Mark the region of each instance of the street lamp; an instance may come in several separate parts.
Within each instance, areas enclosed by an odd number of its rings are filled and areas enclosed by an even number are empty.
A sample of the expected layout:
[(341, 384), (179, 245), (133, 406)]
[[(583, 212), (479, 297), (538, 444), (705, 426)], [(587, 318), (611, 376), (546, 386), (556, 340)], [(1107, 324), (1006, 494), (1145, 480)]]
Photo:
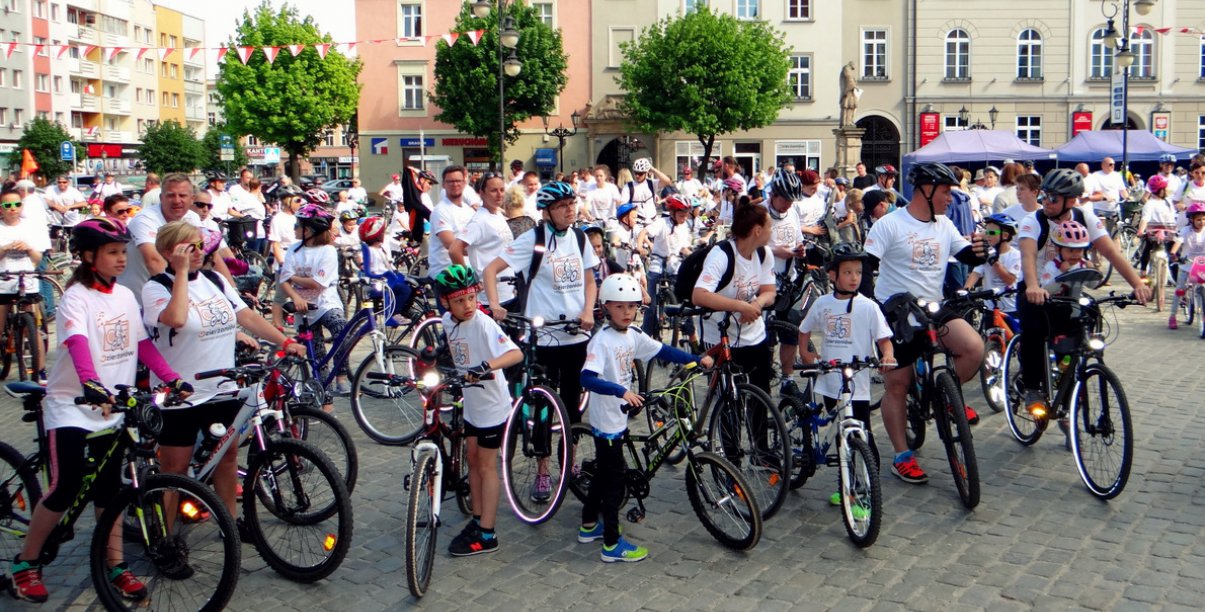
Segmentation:
[(993, 107), (988, 112), (991, 125), (993, 130), (995, 129), (998, 116), (999, 112), (997, 108), (993, 104)]
[(959, 123), (965, 126), (969, 125), (970, 113), (964, 104), (958, 112)]
[[(507, 0), (496, 0), (496, 8), (498, 15), (498, 55), (499, 65), (498, 82), (499, 104), (499, 168), (505, 164), (505, 148), (506, 132), (504, 79), (507, 75), (512, 78), (516, 77), (521, 73), (522, 65), (515, 52), (520, 39), (520, 32), (516, 29), (513, 17), (505, 15)], [(495, 3), (488, 0), (479, 0), (472, 5), (472, 12), (477, 18), (485, 19), (495, 8)], [(505, 49), (510, 49), (509, 55), (504, 57)]]
[[(1128, 105), (1129, 69), (1134, 63), (1137, 57), (1131, 47), (1129, 19), (1130, 15), (1131, 0), (1101, 0), (1101, 14), (1107, 18), (1107, 27), (1103, 40), (1107, 48), (1116, 50), (1114, 61), (1114, 70), (1122, 69), (1122, 119), (1120, 127), (1122, 131), (1122, 165), (1121, 169), (1123, 178), (1128, 170)], [(1134, 10), (1141, 16), (1149, 15), (1157, 0), (1133, 0)], [(1114, 28), (1115, 18), (1121, 14), (1121, 29), (1120, 33)]]
[(563, 153), (564, 143), (566, 139), (575, 135), (578, 131), (578, 124), (580, 120), (579, 112), (575, 111), (571, 114), (571, 119), (573, 130), (568, 130), (558, 123), (558, 127), (551, 131), (548, 128), (548, 115), (542, 117), (545, 135), (558, 138), (558, 151), (559, 169), (563, 174), (564, 166), (564, 158)]

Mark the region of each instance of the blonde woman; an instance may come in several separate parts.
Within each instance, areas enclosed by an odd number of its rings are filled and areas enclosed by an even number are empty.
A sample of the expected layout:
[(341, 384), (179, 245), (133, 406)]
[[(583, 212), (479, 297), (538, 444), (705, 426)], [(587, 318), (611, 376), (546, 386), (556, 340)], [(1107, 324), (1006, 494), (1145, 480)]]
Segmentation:
[(525, 213), (526, 196), (522, 185), (516, 185), (507, 189), (503, 202), (503, 211), (514, 238), (535, 227), (535, 221)]

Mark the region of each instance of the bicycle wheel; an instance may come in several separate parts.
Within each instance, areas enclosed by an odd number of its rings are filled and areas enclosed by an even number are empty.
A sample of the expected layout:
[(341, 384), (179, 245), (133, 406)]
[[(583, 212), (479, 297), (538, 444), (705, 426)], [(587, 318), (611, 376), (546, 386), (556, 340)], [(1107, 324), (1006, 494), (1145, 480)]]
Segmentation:
[(44, 322), (53, 321), (57, 312), (58, 307), (62, 301), (63, 288), (60, 282), (53, 278), (41, 278), (40, 281), (40, 292), (43, 297), (42, 309)]
[(744, 475), (764, 519), (772, 517), (782, 505), (789, 489), (791, 449), (783, 416), (764, 391), (750, 384), (740, 384), (737, 388), (738, 397), (734, 399), (724, 398), (717, 402), (710, 418), (708, 437), (712, 451), (726, 458)]
[[(433, 351), (438, 355), (444, 343), (443, 337), (442, 318), (435, 316), (426, 318), (417, 325), (406, 342), (407, 346), (418, 354)], [(416, 379), (420, 379), (424, 372), (419, 369), (417, 360), (411, 357), (406, 364), (406, 369), (398, 372)]]
[(810, 411), (800, 399), (792, 397), (782, 397), (779, 404), (787, 429), (787, 436), (791, 449), (791, 473), (788, 487), (792, 490), (802, 487), (815, 472), (817, 467), (813, 448), (812, 420)]
[[(107, 610), (139, 610), (150, 606), (158, 609), (185, 610), (221, 610), (228, 604), (237, 584), (241, 560), (241, 550), (236, 525), (225, 506), (211, 489), (192, 479), (175, 475), (156, 474), (145, 477), (138, 490), (126, 486), (98, 518), (91, 542), (90, 563), (92, 581), (101, 602)], [(146, 585), (148, 595), (140, 601), (126, 600), (110, 581), (108, 561), (110, 532), (120, 528), (127, 515), (137, 516), (139, 528), (137, 541), (124, 540), (124, 561), (130, 571)], [(208, 519), (196, 521), (183, 520), (177, 516), (181, 512), (208, 513)]]
[[(468, 444), (465, 438), (461, 437), (451, 443), (456, 450), (460, 471), (455, 490), (458, 508), (466, 516), (473, 516), (473, 508), (469, 479)], [(446, 466), (444, 472), (451, 474), (450, 466)]]
[(1156, 303), (1156, 312), (1162, 312), (1165, 306), (1167, 287), (1168, 272), (1169, 270), (1166, 255), (1161, 253), (1158, 257), (1152, 256), (1152, 265), (1155, 269), (1152, 275), (1152, 283), (1154, 291), (1153, 297)]
[(708, 452), (689, 455), (686, 477), (687, 494), (692, 507), (705, 528), (715, 539), (727, 547), (737, 550), (751, 550), (759, 542), (762, 530), (762, 513), (743, 476), (737, 468), (721, 456)]
[(980, 486), (977, 462), (970, 426), (967, 420), (964, 403), (961, 391), (955, 380), (948, 371), (940, 371), (934, 377), (935, 393), (933, 410), (940, 437), (943, 442), (955, 485), (964, 506), (969, 509), (975, 508), (980, 500)]
[(1003, 362), (1005, 347), (1003, 342), (1004, 332), (998, 328), (991, 328), (985, 334), (984, 358), (979, 371), (979, 376), (983, 393), (987, 404), (992, 411), (998, 413), (1004, 409), (1004, 399), (1005, 387), (1003, 375)]
[(572, 444), (566, 444), (567, 433), (572, 441), (569, 417), (565, 407), (556, 392), (544, 385), (528, 387), (516, 403), (507, 421), (502, 440), (502, 471), (505, 493), (517, 517), (527, 524), (541, 524), (553, 516), (563, 501), (572, 453)]
[[(571, 435), (569, 440), (574, 450), (572, 458), (573, 464), (570, 474), (568, 488), (580, 502), (586, 503), (593, 478), (596, 472), (595, 453), (592, 430), (589, 424), (583, 423), (576, 423), (571, 426)], [(622, 493), (622, 497), (618, 505), (621, 509), (626, 506), (630, 497), (629, 489), (625, 486)]]
[(342, 563), (350, 546), (353, 528), (353, 516), (350, 498), (342, 479), (327, 457), (308, 443), (291, 439), (273, 440), (268, 451), (256, 453), (250, 460), (249, 471), (243, 483), (243, 513), (245, 524), (265, 562), (282, 576), (298, 582), (312, 582), (326, 577)]
[(1032, 445), (1040, 438), (1046, 427), (1048, 420), (1044, 418), (1035, 418), (1029, 411), (1025, 403), (1025, 388), (1022, 378), (1020, 360), (1020, 342), (1021, 334), (1015, 334), (1007, 345), (1003, 360), (1004, 369), (1002, 374), (1005, 386), (1004, 401), (1005, 412), (1010, 430), (1017, 441), (1026, 446)]
[[(34, 508), (41, 497), (41, 490), (36, 471), (14, 447), (0, 441), (0, 559), (14, 559), (22, 547), (24, 535), (28, 529)], [(0, 578), (0, 583), (4, 582), (5, 578)]]
[(16, 349), (15, 346), (18, 341), (18, 330), (15, 323), (10, 324), (6, 322), (3, 336), (0, 340), (0, 379), (8, 379), (11, 372), (13, 362)]
[(290, 408), (286, 430), (291, 437), (308, 442), (327, 456), (343, 479), (349, 493), (353, 492), (358, 476), (358, 454), (354, 443), (347, 429), (333, 414), (307, 407), (298, 406)]
[(882, 494), (877, 466), (874, 456), (866, 440), (856, 437), (846, 437), (839, 451), (842, 455), (839, 470), (839, 476), (842, 517), (849, 538), (858, 546), (863, 548), (871, 546), (877, 539), (882, 521)]
[(926, 439), (928, 414), (915, 394), (914, 390), (910, 388), (906, 394), (905, 399), (906, 423), (906, 444), (911, 451), (919, 450), (923, 445)]
[(436, 552), (436, 544), (439, 519), (435, 511), (439, 476), (436, 472), (435, 454), (429, 451), (421, 453), (416, 461), (409, 478), (409, 488), (408, 511), (405, 526), (405, 545), (407, 584), (412, 595), (416, 598), (421, 598), (426, 592), (430, 582)]
[(1184, 295), (1182, 299), (1182, 303), (1185, 310), (1185, 326), (1191, 328), (1195, 320), (1196, 315), (1198, 295), (1195, 288), (1191, 288)]
[(35, 370), (35, 352), (40, 344), (39, 331), (32, 314), (27, 312), (21, 312), (19, 316), (19, 323), (16, 347), (16, 363), (19, 367), (18, 376), (21, 381), (33, 380), (37, 374)]
[(383, 373), (401, 375), (409, 373), (414, 354), (404, 347), (391, 346), (384, 349), (385, 360), (379, 365), (375, 355), (369, 354), (357, 369), (352, 379), (350, 399), (353, 416), (360, 427), (375, 442), (386, 445), (405, 445), (410, 443), (421, 433), (423, 425), (423, 398), (414, 386), (392, 384), (384, 380), (373, 380), (366, 377), (370, 373)]
[(1076, 401), (1071, 408), (1070, 418), (1072, 425), (1071, 444), (1080, 476), (1091, 493), (1102, 500), (1112, 499), (1121, 493), (1127, 483), (1133, 457), (1133, 433), (1128, 403), (1122, 385), (1114, 373), (1101, 363), (1087, 367)]

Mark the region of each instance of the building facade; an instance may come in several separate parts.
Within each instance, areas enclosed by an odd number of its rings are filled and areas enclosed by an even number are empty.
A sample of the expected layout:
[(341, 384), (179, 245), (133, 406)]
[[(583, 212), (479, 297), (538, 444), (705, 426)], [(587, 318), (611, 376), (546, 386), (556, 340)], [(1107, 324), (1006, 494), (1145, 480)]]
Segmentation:
[[(23, 131), (24, 124), (32, 118), (35, 108), (32, 84), (33, 67), (30, 53), (26, 49), (18, 48), (6, 58), (0, 53), (0, 159), (6, 159), (8, 154), (12, 152)], [(3, 0), (0, 4), (5, 10), (0, 10), (0, 40), (23, 40), (31, 34), (31, 20), (27, 3), (19, 0)]]

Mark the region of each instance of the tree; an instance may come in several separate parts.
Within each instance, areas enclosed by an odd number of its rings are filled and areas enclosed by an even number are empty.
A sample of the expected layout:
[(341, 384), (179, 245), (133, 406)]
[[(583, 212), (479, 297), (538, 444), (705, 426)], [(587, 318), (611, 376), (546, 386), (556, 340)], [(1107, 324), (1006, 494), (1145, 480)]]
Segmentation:
[(9, 154), (9, 166), (20, 169), (23, 150), (28, 149), (34, 157), (39, 166), (38, 174), (47, 177), (55, 177), (69, 174), (73, 169), (73, 162), (60, 160), (60, 147), (62, 142), (71, 141), (75, 148), (77, 157), (82, 154), (81, 144), (74, 141), (63, 125), (41, 118), (35, 118), (26, 129), (17, 143), (15, 150)]
[(502, 132), (509, 144), (515, 142), (520, 134), (515, 125), (532, 117), (549, 114), (554, 108), (556, 98), (566, 86), (567, 58), (563, 50), (561, 32), (547, 26), (534, 8), (517, 1), (506, 9), (506, 16), (512, 18), (521, 36), (514, 53), (523, 66), (517, 77), (504, 77), (505, 121), (499, 114), (499, 64), (498, 15), (496, 9), (483, 19), (475, 17), (466, 1), (457, 19), (453, 31), (462, 32), (482, 30), (483, 34), (477, 45), (463, 35), (452, 46), (441, 40), (436, 43), (435, 88), (429, 100), (441, 109), (435, 119), (455, 127), (461, 132), (488, 139), (491, 157), (499, 161)]
[[(199, 166), (203, 169), (212, 170), (231, 168), (243, 168), (248, 165), (249, 159), (243, 147), (237, 145), (239, 137), (226, 123), (219, 123), (210, 127), (202, 138), (201, 143), (204, 155), (202, 164)], [(235, 144), (234, 151), (234, 159), (230, 161), (222, 161), (220, 156), (221, 152), (221, 135), (230, 136), (231, 140)]]
[(190, 173), (202, 166), (206, 159), (205, 152), (193, 129), (182, 125), (174, 119), (164, 122), (154, 123), (148, 126), (142, 140), (143, 144), (139, 148), (139, 155), (148, 171), (162, 175), (174, 172)]
[[(253, 135), (262, 141), (275, 143), (290, 154), (288, 172), (296, 182), (300, 176), (300, 160), (319, 145), (325, 132), (348, 121), (358, 107), (360, 87), (356, 80), (362, 65), (358, 59), (353, 61), (331, 48), (324, 59), (311, 44), (331, 43), (330, 35), (319, 31), (310, 15), (300, 20), (296, 9), (286, 4), (275, 12), (266, 0), (251, 12), (247, 10), (228, 45), (230, 51), (220, 68), (217, 89), (228, 128), (239, 135)], [(239, 46), (274, 46), (282, 48), (272, 64), (268, 62), (262, 51), (254, 52), (245, 66), (235, 56)], [(296, 58), (284, 47), (292, 44), (307, 45)]]
[(704, 5), (684, 16), (666, 19), (644, 30), (638, 39), (622, 46), (623, 59), (616, 82), (627, 92), (622, 107), (634, 128), (646, 132), (684, 132), (694, 134), (703, 146), (704, 154), (698, 171), (702, 176), (717, 135), (757, 128), (770, 124), (791, 100), (788, 84), (789, 54), (781, 33), (763, 22), (738, 20), (731, 16), (715, 14)]

